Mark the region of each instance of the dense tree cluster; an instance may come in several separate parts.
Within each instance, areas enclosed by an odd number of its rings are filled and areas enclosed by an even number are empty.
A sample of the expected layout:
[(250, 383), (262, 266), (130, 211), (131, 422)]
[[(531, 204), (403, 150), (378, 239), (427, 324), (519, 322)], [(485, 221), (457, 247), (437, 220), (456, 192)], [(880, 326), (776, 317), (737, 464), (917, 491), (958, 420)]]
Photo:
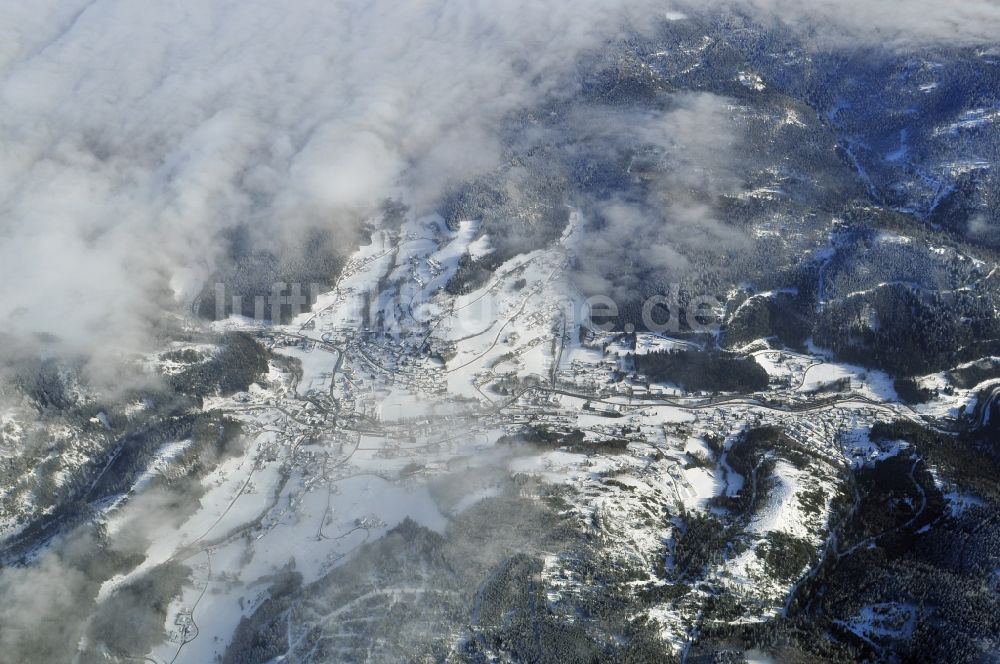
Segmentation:
[(77, 396), (73, 391), (74, 379), (73, 370), (51, 359), (24, 360), (15, 368), (14, 379), (15, 384), (41, 413), (50, 409), (59, 410), (68, 410), (76, 404)]
[[(284, 246), (281, 251), (260, 248), (254, 241), (251, 229), (245, 225), (237, 227), (226, 233), (225, 242), (226, 259), (221, 270), (206, 285), (196, 304), (196, 313), (204, 319), (214, 320), (220, 311), (223, 316), (238, 315), (253, 318), (258, 314), (258, 300), (263, 302), (265, 319), (270, 320), (273, 312), (270, 301), (275, 284), (300, 284), (299, 293), (306, 301), (298, 306), (287, 303), (279, 305), (277, 323), (287, 323), (292, 315), (307, 310), (312, 304), (312, 283), (324, 290), (332, 285), (345, 263), (349, 249), (364, 241), (365, 228), (355, 228), (349, 224), (343, 224), (338, 234), (330, 233), (327, 229), (313, 228), (304, 233), (296, 246)], [(223, 303), (217, 303), (216, 283), (223, 285)], [(385, 218), (390, 221), (395, 219), (394, 206), (388, 205)], [(278, 294), (289, 295), (291, 291), (287, 288)]]
[(706, 391), (719, 392), (752, 392), (765, 389), (769, 381), (767, 372), (752, 359), (721, 352), (684, 351), (661, 351), (633, 356), (636, 370), (648, 377), (650, 381), (673, 383), (690, 392)]
[(995, 479), (1000, 476), (1000, 438), (998, 434), (1000, 423), (991, 417), (989, 426), (982, 428), (970, 428), (957, 435), (944, 434), (907, 420), (898, 420), (886, 423), (876, 423), (871, 430), (871, 439), (878, 441), (906, 441), (938, 472), (944, 473), (949, 480), (985, 499), (1000, 501), (1000, 486)]
[(947, 296), (921, 291), (902, 284), (893, 284), (877, 288), (863, 295), (832, 303), (821, 311), (815, 330), (815, 343), (832, 349), (845, 360), (880, 368), (899, 376), (919, 375), (948, 368), (962, 361), (980, 357), (986, 349), (982, 341), (1000, 339), (1000, 322), (995, 313), (998, 303), (993, 297), (963, 292)]
[(988, 380), (1000, 378), (1000, 362), (992, 358), (986, 358), (955, 368), (948, 372), (949, 380), (957, 387), (963, 389), (969, 389)]
[(622, 453), (627, 450), (628, 441), (624, 438), (601, 438), (596, 440), (586, 441), (583, 431), (575, 429), (565, 433), (558, 432), (543, 426), (532, 425), (523, 428), (519, 433), (506, 435), (497, 440), (499, 444), (513, 444), (524, 443), (544, 447), (563, 447), (572, 452), (588, 454), (602, 453), (609, 454)]
[(722, 332), (720, 343), (726, 347), (736, 347), (761, 338), (775, 338), (783, 345), (793, 349), (800, 350), (804, 348), (805, 342), (812, 332), (814, 307), (808, 298), (799, 296), (798, 293), (780, 292), (772, 296), (761, 297), (753, 296), (746, 300), (735, 302), (731, 304), (736, 314), (727, 320)]
[[(838, 535), (822, 563), (796, 592), (789, 619), (809, 622), (844, 645), (878, 660), (980, 662), (998, 648), (1000, 602), (993, 586), (982, 582), (1000, 562), (1000, 522), (995, 516), (999, 498), (996, 487), (997, 460), (986, 433), (972, 431), (956, 436), (942, 434), (905, 420), (875, 424), (870, 439), (885, 445), (902, 439), (910, 445), (897, 454), (860, 468), (854, 476), (855, 502), (838, 529)], [(942, 482), (960, 493), (971, 491), (978, 497), (971, 505), (955, 511), (941, 491)]]
[(934, 391), (920, 385), (915, 380), (908, 378), (896, 378), (893, 384), (894, 390), (901, 401), (904, 403), (912, 405), (924, 403), (932, 399), (935, 395)]
[(676, 531), (672, 549), (673, 571), (679, 579), (695, 579), (701, 576), (709, 565), (719, 563), (726, 552), (732, 533), (717, 517), (707, 513), (693, 512), (684, 516), (680, 529)]
[(270, 353), (255, 339), (247, 333), (235, 332), (222, 335), (217, 352), (206, 360), (192, 364), (179, 372), (168, 376), (169, 381), (177, 391), (199, 397), (217, 394), (226, 395), (245, 390), (267, 372)]

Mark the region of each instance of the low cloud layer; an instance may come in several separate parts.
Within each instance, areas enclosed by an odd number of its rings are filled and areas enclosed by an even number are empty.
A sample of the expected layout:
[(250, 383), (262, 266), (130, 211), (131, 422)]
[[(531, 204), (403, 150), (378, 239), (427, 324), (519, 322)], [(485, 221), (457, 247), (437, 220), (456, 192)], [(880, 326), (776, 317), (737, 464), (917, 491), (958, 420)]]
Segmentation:
[(86, 350), (104, 343), (135, 345), (147, 338), (149, 322), (165, 304), (189, 299), (222, 258), (219, 234), (238, 225), (248, 225), (256, 242), (280, 249), (309, 227), (334, 233), (368, 216), (382, 199), (393, 196), (418, 205), (427, 204), (448, 183), (494, 167), (500, 156), (498, 129), (505, 115), (532, 104), (562, 85), (578, 54), (627, 29), (632, 16), (648, 23), (653, 14), (642, 1), (611, 9), (604, 3), (459, 2), (446, 0), (418, 4), (299, 1), (279, 4), (184, 0), (146, 5), (108, 0), (80, 4), (66, 1), (9, 8), (0, 60), (0, 238), (0, 325), (15, 336), (47, 333)]
[[(493, 169), (503, 158), (503, 119), (556, 93), (570, 94), (579, 56), (631, 31), (648, 29), (673, 12), (730, 9), (846, 39), (911, 43), (984, 41), (1000, 33), (1000, 6), (983, 0), (962, 3), (756, 0), (698, 6), (645, 0), (567, 2), (437, 0), (421, 3), (297, 0), (287, 3), (185, 0), (139, 4), (122, 0), (11, 2), (0, 11), (0, 318), (0, 330), (17, 338), (57, 338), (62, 348), (90, 353), (143, 347), (163, 309), (184, 306), (224, 261), (223, 235), (236, 227), (248, 229), (253, 242), (278, 252), (296, 245), (305, 230), (318, 229), (335, 237), (370, 216), (382, 200), (392, 197), (418, 207), (430, 206), (448, 184)], [(674, 198), (666, 217), (685, 220), (688, 233), (712, 238), (722, 232), (701, 203)], [(618, 203), (608, 209), (610, 224), (626, 224), (632, 212)], [(699, 171), (699, 159), (690, 157), (693, 167), (671, 170), (679, 180)], [(669, 261), (673, 234), (665, 233), (657, 244)]]
[(944, 2), (929, 0), (713, 0), (704, 1), (678, 0), (673, 4), (684, 13), (700, 13), (724, 10), (735, 10), (761, 22), (782, 25), (799, 33), (811, 35), (831, 45), (863, 44), (909, 48), (914, 46), (995, 44), (1000, 33), (1000, 5), (994, 0), (964, 0), (960, 2)]

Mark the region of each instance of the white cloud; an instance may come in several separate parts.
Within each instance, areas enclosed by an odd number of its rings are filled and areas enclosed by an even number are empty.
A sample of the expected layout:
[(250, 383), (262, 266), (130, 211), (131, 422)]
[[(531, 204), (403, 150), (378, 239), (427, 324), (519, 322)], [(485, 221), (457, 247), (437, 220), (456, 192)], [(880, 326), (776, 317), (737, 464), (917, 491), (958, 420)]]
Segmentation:
[[(356, 221), (387, 195), (421, 206), (431, 202), (448, 182), (494, 168), (502, 154), (499, 128), (507, 114), (538, 102), (549, 92), (571, 90), (578, 56), (629, 30), (651, 26), (665, 17), (706, 8), (641, 0), (624, 1), (439, 0), (403, 3), (386, 0), (293, 0), (281, 3), (253, 3), (240, 0), (166, 0), (162, 2), (41, 0), (4, 3), (0, 18), (0, 330), (25, 338), (44, 331), (82, 350), (141, 346), (161, 308), (186, 295), (220, 263), (220, 233), (242, 223), (280, 244), (309, 226), (333, 232)], [(854, 38), (973, 40), (1000, 35), (1000, 8), (993, 2), (940, 3), (862, 0), (750, 0), (732, 5), (768, 19), (814, 24)]]
[(141, 344), (162, 302), (150, 293), (185, 294), (219, 263), (219, 233), (240, 223), (280, 243), (311, 225), (336, 233), (392, 194), (420, 203), (431, 200), (447, 182), (495, 167), (500, 153), (496, 131), (505, 115), (534, 102), (565, 82), (579, 52), (617, 34), (644, 1), (611, 8), (605, 3), (442, 0), (418, 3), (297, 0), (287, 3), (180, 0), (151, 3), (98, 0), (91, 2), (10, 3), (2, 10), (5, 42), (0, 55), (0, 326), (17, 336), (48, 332), (82, 348)]
[(695, 11), (729, 8), (744, 12), (759, 20), (779, 22), (798, 30), (805, 30), (830, 43), (854, 43), (906, 47), (944, 43), (966, 45), (996, 42), (1000, 29), (1000, 4), (993, 0), (963, 0), (959, 2), (943, 2), (935, 0), (712, 0), (693, 2), (689, 0), (678, 0), (677, 4)]

